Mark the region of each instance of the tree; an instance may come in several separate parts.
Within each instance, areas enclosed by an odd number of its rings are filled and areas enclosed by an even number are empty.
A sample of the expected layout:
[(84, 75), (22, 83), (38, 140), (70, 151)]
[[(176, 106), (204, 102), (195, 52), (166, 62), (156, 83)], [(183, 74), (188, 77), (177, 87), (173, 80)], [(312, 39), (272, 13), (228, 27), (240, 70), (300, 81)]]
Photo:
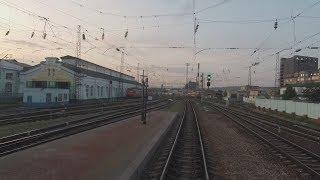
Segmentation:
[(310, 88), (306, 89), (304, 95), (307, 99), (308, 101), (313, 102), (320, 102), (320, 88), (318, 87), (314, 87), (316, 88)]
[(223, 97), (226, 97), (227, 96), (227, 92), (228, 91), (224, 90), (223, 95)]
[(290, 100), (296, 97), (297, 96), (296, 92), (293, 87), (289, 86), (286, 88), (286, 90), (283, 95), (284, 96), (282, 96), (284, 100)]

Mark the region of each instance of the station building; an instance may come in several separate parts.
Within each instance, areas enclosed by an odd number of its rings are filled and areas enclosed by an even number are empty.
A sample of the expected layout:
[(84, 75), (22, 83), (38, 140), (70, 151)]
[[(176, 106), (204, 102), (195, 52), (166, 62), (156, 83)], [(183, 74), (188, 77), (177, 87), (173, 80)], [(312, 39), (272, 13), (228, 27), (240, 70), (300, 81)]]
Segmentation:
[(108, 99), (120, 97), (124, 97), (128, 88), (136, 87), (140, 85), (133, 77), (105, 67), (92, 63), (82, 59), (70, 56), (65, 56), (60, 58), (52, 57), (45, 58), (45, 60), (39, 64), (24, 70), (20, 73), (20, 88), (23, 93), (23, 102), (35, 104), (36, 103), (42, 104), (55, 103), (67, 103), (71, 101), (81, 100), (102, 99)]
[(19, 88), (20, 84), (20, 80), (19, 75), (20, 77), (20, 72), (25, 68), (29, 67), (31, 66), (17, 61), (18, 60), (10, 59), (0, 59), (0, 99), (1, 101), (5, 101), (11, 99), (19, 98), (23, 96)]

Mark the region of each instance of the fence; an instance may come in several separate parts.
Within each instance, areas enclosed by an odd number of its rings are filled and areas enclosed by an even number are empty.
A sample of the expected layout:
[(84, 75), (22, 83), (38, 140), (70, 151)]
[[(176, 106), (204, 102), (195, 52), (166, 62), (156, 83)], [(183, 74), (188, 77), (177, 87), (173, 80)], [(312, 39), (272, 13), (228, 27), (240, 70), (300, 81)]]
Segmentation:
[(256, 98), (254, 102), (255, 106), (259, 107), (263, 107), (268, 109), (280, 111), (284, 112), (289, 113), (289, 114), (294, 113), (297, 115), (303, 116), (306, 115), (307, 117), (316, 119), (320, 118), (320, 104), (310, 103), (301, 102), (297, 102), (289, 100), (284, 100), (264, 99), (260, 99)]
[(16, 93), (17, 94), (5, 93), (0, 93), (0, 104), (13, 103), (22, 102), (22, 94)]

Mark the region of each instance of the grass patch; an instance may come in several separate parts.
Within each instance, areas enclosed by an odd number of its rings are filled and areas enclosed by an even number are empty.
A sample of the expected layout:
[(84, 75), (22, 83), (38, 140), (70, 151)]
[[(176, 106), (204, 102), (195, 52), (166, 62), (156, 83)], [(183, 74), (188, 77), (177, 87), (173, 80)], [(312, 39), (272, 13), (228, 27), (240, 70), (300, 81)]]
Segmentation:
[(292, 122), (296, 124), (301, 124), (312, 128), (319, 129), (320, 129), (320, 125), (319, 122), (316, 122), (317, 120), (309, 118), (302, 116), (295, 115), (297, 116), (295, 116), (291, 114), (286, 113), (276, 114), (275, 112), (271, 112), (272, 111), (268, 112), (263, 112), (263, 113), (268, 115), (274, 117), (286, 120)]
[(2, 109), (6, 109), (20, 107), (22, 106), (22, 103), (18, 102), (19, 103), (0, 103), (0, 111)]
[(182, 112), (184, 109), (184, 103), (181, 101), (179, 101), (177, 102), (172, 105), (168, 107), (167, 111), (172, 112)]
[(68, 117), (64, 117), (53, 119), (47, 119), (39, 121), (29, 122), (17, 123), (19, 124), (6, 125), (0, 126), (0, 137), (8, 136), (11, 135), (24, 132), (29, 131), (36, 129), (44, 128), (55, 125), (67, 122), (78, 119), (83, 118), (87, 116), (90, 116), (90, 114), (86, 114), (88, 115), (76, 115)]

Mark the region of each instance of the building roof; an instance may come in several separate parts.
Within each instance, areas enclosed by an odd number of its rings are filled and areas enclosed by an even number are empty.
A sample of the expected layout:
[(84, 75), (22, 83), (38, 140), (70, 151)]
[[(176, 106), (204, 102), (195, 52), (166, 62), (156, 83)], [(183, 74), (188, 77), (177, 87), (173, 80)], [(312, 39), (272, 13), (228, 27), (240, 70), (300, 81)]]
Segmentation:
[(83, 61), (90, 64), (103, 68), (107, 70), (113, 71), (126, 76), (134, 78), (133, 76), (123, 73), (117, 71), (103, 66), (93, 63), (89, 61), (87, 61), (83, 59), (68, 55), (61, 57), (60, 58), (64, 60), (69, 59), (74, 59), (78, 60)]
[(12, 59), (0, 59), (1, 60), (14, 64), (24, 68), (26, 67), (30, 67), (32, 65), (30, 65), (23, 63), (16, 61), (18, 60)]
[(66, 63), (61, 63), (63, 67), (65, 67), (77, 73), (82, 74), (89, 75), (87, 76), (93, 77), (107, 79), (109, 79), (113, 81), (118, 81), (122, 82), (127, 83), (138, 85), (139, 83), (136, 81), (129, 80), (116, 77), (106, 74), (90, 70), (74, 66), (70, 64)]
[(315, 59), (313, 60), (318, 60), (318, 58), (316, 57), (306, 56), (298, 55), (294, 55), (294, 56), (287, 58), (283, 57), (282, 56), (281, 61), (285, 60), (289, 60), (289, 61), (293, 59), (300, 60), (300, 58), (305, 59), (306, 58)]

